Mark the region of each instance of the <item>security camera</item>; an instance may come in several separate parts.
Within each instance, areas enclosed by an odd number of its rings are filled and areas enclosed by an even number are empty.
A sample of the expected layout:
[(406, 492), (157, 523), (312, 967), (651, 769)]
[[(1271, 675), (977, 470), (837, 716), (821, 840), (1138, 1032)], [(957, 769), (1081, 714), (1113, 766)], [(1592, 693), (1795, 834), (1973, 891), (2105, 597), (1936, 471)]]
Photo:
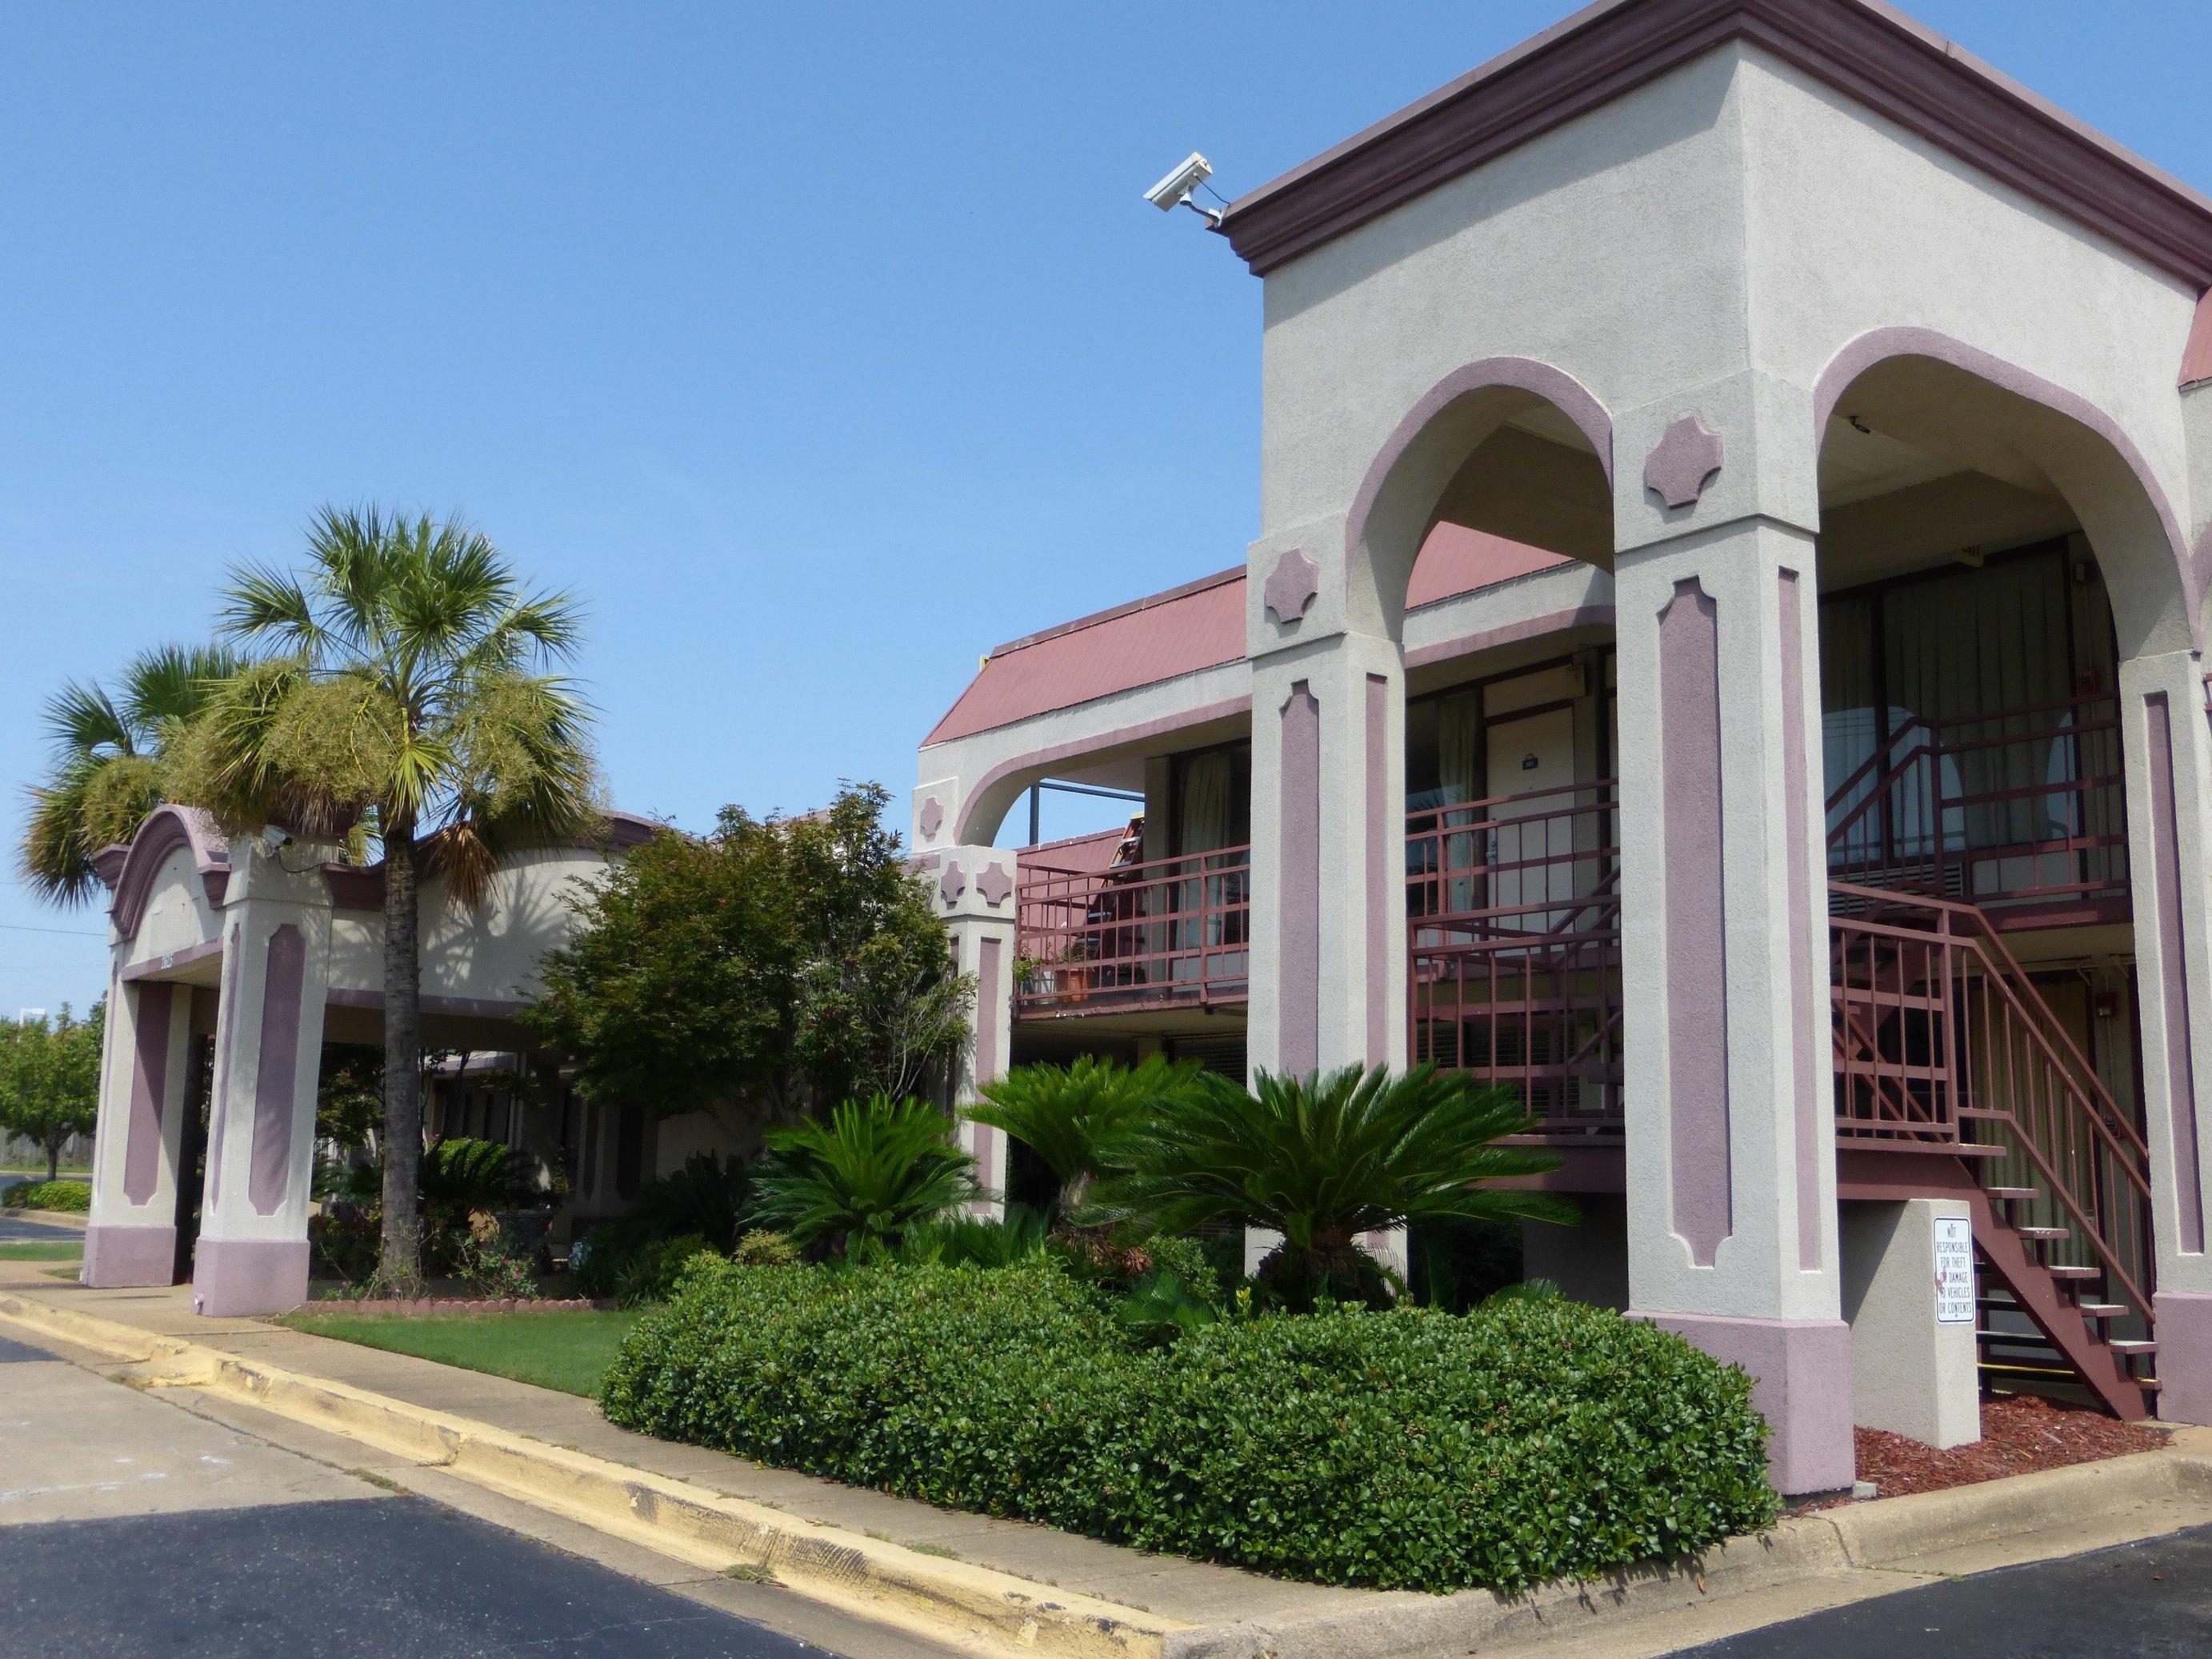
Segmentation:
[(1212, 175), (1212, 168), (1202, 154), (1194, 152), (1146, 193), (1145, 199), (1164, 212), (1170, 212), (1188, 201), (1193, 192)]

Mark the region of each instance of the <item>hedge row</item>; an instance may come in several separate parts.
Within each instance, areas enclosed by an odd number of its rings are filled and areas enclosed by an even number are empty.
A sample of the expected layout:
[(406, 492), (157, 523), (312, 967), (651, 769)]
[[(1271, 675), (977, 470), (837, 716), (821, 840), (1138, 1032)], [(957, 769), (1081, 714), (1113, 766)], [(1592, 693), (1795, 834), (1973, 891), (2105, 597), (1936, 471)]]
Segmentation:
[(62, 1212), (88, 1212), (92, 1189), (87, 1182), (65, 1179), (52, 1181), (28, 1181), (18, 1182), (6, 1189), (5, 1202), (9, 1206)]
[(1480, 1584), (1507, 1589), (1692, 1551), (1772, 1522), (1778, 1504), (1765, 1477), (1765, 1424), (1750, 1407), (1748, 1380), (1657, 1328), (1569, 1302), (1505, 1304), (1464, 1317), (1419, 1310), (1231, 1319), (1159, 1349), (1133, 1349), (1097, 1292), (1051, 1267), (994, 1270), (897, 1267), (845, 1272), (717, 1266), (692, 1270), (669, 1305), (639, 1322), (609, 1373), (602, 1398), (609, 1420), (652, 1433), (958, 1509), (1035, 1520), (1102, 1539), (1326, 1583), (1443, 1591)]

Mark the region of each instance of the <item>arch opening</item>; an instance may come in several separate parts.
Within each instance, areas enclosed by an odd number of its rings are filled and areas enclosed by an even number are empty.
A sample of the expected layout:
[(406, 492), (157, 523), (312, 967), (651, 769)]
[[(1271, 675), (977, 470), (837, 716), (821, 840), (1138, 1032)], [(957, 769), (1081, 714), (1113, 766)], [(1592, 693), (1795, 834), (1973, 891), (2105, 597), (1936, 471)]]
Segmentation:
[(1472, 364), (1447, 377), (1407, 413), (1372, 463), (1346, 526), (1348, 620), (1354, 628), (1398, 638), (1407, 609), (1574, 560), (1610, 568), (1612, 549), (1612, 422), (1595, 398), (1566, 374), (1529, 359), (1498, 358)]

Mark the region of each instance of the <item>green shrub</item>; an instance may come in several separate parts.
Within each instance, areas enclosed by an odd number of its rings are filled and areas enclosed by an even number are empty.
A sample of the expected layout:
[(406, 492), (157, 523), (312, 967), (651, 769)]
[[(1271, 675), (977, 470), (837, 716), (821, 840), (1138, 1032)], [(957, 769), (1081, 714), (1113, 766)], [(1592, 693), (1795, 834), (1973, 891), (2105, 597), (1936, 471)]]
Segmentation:
[(1042, 1261), (1046, 1255), (1049, 1232), (1045, 1217), (1022, 1206), (1008, 1205), (1003, 1220), (959, 1215), (944, 1216), (908, 1227), (895, 1250), (896, 1259), (906, 1263), (1000, 1268)]
[(611, 1422), (958, 1509), (1031, 1519), (1111, 1540), (1322, 1582), (1443, 1591), (1480, 1583), (1506, 1589), (1691, 1552), (1773, 1521), (1778, 1503), (1765, 1479), (1765, 1425), (1751, 1407), (1749, 1380), (1655, 1327), (1565, 1301), (1509, 1301), (1463, 1317), (1418, 1309), (1227, 1317), (1189, 1331), (1169, 1347), (1140, 1348), (1123, 1331), (1105, 1291), (1049, 1267), (994, 1270), (885, 1267), (842, 1272), (694, 1266), (670, 1305), (640, 1322), (607, 1376), (602, 1401)]
[(742, 1266), (765, 1267), (791, 1267), (799, 1265), (804, 1258), (800, 1248), (786, 1234), (766, 1230), (754, 1230), (739, 1237), (732, 1252), (732, 1261)]
[(625, 1306), (641, 1306), (666, 1300), (691, 1259), (702, 1254), (714, 1255), (703, 1236), (695, 1233), (668, 1239), (646, 1238), (617, 1222), (592, 1229), (570, 1250), (569, 1264), (576, 1291), (591, 1298), (616, 1301)]
[(10, 1206), (63, 1212), (89, 1212), (92, 1188), (88, 1182), (70, 1180), (20, 1182), (8, 1189), (4, 1201)]

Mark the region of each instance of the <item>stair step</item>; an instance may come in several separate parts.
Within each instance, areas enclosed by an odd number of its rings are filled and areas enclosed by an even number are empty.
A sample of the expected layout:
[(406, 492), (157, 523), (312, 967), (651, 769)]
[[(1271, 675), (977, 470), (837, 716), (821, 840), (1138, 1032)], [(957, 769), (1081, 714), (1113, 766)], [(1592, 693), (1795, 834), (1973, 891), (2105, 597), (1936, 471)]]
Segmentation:
[(2133, 1310), (2125, 1304), (2102, 1303), (2083, 1303), (2077, 1304), (2077, 1311), (2086, 1317), (2100, 1319), (2117, 1318), (2127, 1316)]
[(2003, 1187), (1990, 1187), (1984, 1188), (1985, 1194), (1994, 1200), (2008, 1201), (2021, 1201), (2040, 1197), (2039, 1192), (2033, 1188)]
[(2100, 1267), (2070, 1264), (2057, 1264), (2047, 1267), (2045, 1270), (2052, 1279), (2070, 1281), (2083, 1281), (2101, 1278), (2104, 1270)]
[(2113, 1340), (2106, 1345), (2112, 1352), (2124, 1356), (2134, 1356), (2155, 1354), (2159, 1344), (2154, 1340)]
[(2036, 1241), (2052, 1242), (2070, 1239), (2073, 1236), (2073, 1229), (2067, 1227), (2039, 1226), (2021, 1226), (2013, 1230), (2022, 1238)]

